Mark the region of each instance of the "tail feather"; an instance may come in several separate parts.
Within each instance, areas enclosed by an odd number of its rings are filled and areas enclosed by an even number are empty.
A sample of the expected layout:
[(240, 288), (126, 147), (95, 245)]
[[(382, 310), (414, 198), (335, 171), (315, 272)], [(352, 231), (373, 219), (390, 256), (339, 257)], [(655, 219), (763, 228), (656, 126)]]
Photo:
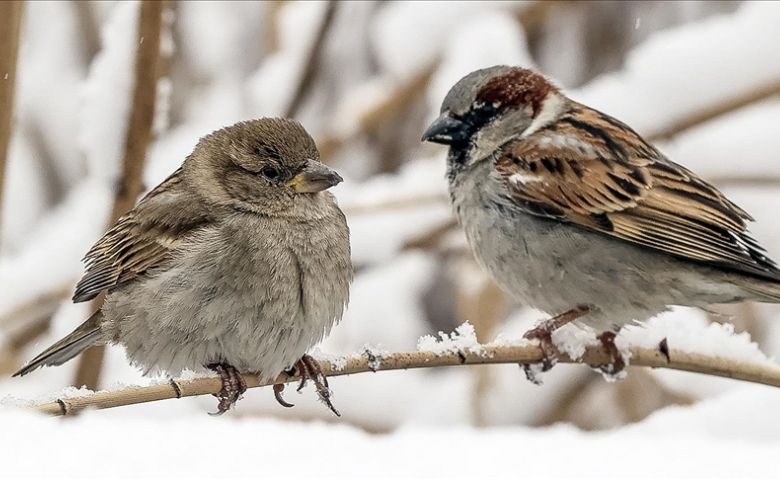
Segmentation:
[(756, 281), (755, 281), (742, 285), (742, 288), (755, 296), (754, 300), (767, 303), (780, 303), (780, 282)]
[(101, 335), (100, 326), (102, 315), (100, 311), (96, 311), (90, 318), (68, 335), (45, 350), (12, 376), (23, 376), (40, 367), (61, 365), (74, 357), (90, 346), (97, 344), (101, 342)]

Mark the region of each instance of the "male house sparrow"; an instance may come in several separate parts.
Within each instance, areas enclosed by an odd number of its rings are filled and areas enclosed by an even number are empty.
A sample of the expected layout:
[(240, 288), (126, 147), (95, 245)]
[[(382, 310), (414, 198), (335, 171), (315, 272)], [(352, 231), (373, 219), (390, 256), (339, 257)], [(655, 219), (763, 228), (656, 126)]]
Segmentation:
[(747, 301), (780, 303), (780, 270), (745, 228), (751, 217), (706, 181), (667, 158), (623, 122), (569, 99), (543, 76), (528, 69), (497, 65), (468, 74), (451, 89), (442, 103), (441, 115), (427, 130), (422, 139), (450, 146), (447, 167), (451, 202), (477, 260), (502, 288), (519, 300), (554, 317), (528, 332), (525, 337), (539, 339), (545, 354), (544, 370), (555, 362), (550, 332), (572, 320), (601, 332), (599, 338), (614, 358), (605, 371), (616, 374), (625, 364), (614, 344), (615, 334), (626, 324), (644, 321), (674, 305), (696, 306)]
[[(223, 381), (218, 413), (228, 410), (247, 388), (238, 371), (258, 372), (262, 380), (270, 380), (294, 364), (301, 377), (313, 380), (321, 398), (333, 411), (326, 380), (315, 361), (305, 353), (341, 319), (353, 273), (350, 256), (349, 232), (345, 218), (328, 189), (343, 180), (338, 174), (318, 161), (319, 153), (311, 137), (299, 123), (287, 119), (265, 118), (231, 125), (202, 138), (180, 168), (143, 198), (134, 209), (124, 216), (86, 253), (87, 272), (77, 286), (73, 301), (87, 301), (106, 291), (105, 303), (84, 324), (32, 360), (15, 375), (23, 375), (43, 365), (61, 365), (91, 345), (113, 343), (125, 345), (129, 359), (147, 372), (160, 371), (177, 376), (184, 369), (208, 368), (218, 372)], [(291, 406), (281, 399), (282, 385), (276, 385), (275, 394), (282, 405)]]

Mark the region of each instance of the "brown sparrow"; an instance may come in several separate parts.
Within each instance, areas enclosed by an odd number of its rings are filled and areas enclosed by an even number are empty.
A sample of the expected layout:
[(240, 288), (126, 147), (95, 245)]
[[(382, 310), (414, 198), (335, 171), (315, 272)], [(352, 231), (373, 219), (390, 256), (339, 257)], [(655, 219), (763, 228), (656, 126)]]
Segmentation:
[[(268, 118), (238, 123), (202, 138), (180, 168), (142, 199), (135, 208), (121, 218), (86, 254), (87, 272), (78, 284), (73, 300), (83, 303), (106, 291), (104, 305), (73, 332), (36, 357), (15, 375), (24, 375), (41, 366), (63, 364), (93, 344), (115, 343), (125, 346), (129, 359), (147, 372), (161, 371), (171, 375), (206, 367), (217, 372), (223, 380), (218, 412), (227, 411), (247, 388), (239, 372), (257, 372), (263, 380), (270, 380), (293, 365), (304, 380), (313, 379), (322, 400), (332, 409), (327, 383), (316, 362), (305, 352), (322, 339), (342, 316), (353, 273), (350, 257), (349, 232), (344, 215), (327, 189), (342, 181), (337, 173), (321, 163), (314, 141), (300, 124), (288, 119)], [(276, 398), (285, 406), (292, 406), (281, 399), (281, 384), (275, 387)]]
[(528, 305), (555, 316), (525, 335), (540, 340), (548, 358), (543, 367), (550, 368), (554, 362), (551, 331), (572, 320), (601, 332), (599, 339), (613, 354), (613, 363), (604, 369), (615, 374), (626, 365), (614, 345), (615, 334), (626, 324), (644, 321), (674, 305), (703, 307), (709, 304), (749, 301), (780, 303), (780, 270), (746, 229), (751, 216), (694, 173), (671, 161), (622, 121), (571, 100), (542, 75), (524, 68), (496, 66), (469, 73), (450, 90), (442, 104), (440, 117), (426, 131), (422, 140), (449, 145), (448, 176), (452, 206), (478, 261), (507, 292)]

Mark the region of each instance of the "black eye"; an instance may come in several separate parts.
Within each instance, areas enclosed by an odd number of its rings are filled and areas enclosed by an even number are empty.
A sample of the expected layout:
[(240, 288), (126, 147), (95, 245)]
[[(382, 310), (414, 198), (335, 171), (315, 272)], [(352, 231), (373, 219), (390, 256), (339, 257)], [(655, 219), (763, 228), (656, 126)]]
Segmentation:
[(265, 166), (261, 171), (262, 175), (266, 177), (271, 180), (276, 180), (279, 176), (279, 171), (275, 168), (272, 166)]

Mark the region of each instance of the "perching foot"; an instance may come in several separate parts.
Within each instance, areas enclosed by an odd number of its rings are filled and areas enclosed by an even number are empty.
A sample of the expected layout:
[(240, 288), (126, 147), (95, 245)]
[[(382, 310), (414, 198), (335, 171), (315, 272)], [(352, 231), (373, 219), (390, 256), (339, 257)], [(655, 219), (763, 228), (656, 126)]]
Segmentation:
[(557, 351), (552, 341), (552, 333), (559, 328), (583, 316), (589, 312), (591, 307), (584, 305), (580, 305), (575, 308), (544, 321), (534, 328), (528, 331), (524, 334), (524, 338), (532, 340), (538, 340), (543, 353), (543, 358), (541, 364), (522, 364), (525, 373), (528, 380), (537, 385), (541, 385), (542, 381), (538, 377), (538, 373), (550, 370), (557, 362)]
[[(304, 388), (308, 381), (313, 381), (319, 398), (337, 417), (341, 415), (334, 407), (330, 398), (331, 394), (329, 387), (327, 378), (322, 371), (321, 367), (317, 361), (309, 355), (305, 354), (295, 364), (292, 370), (287, 372), (289, 376), (299, 375), (301, 378), (296, 391), (300, 391)], [(294, 406), (283, 399), (282, 394), (286, 384), (277, 384), (273, 387), (276, 400), (282, 405), (288, 408)]]
[(597, 338), (605, 349), (609, 354), (611, 359), (608, 364), (599, 366), (599, 369), (605, 374), (611, 377), (616, 377), (626, 368), (626, 362), (623, 356), (620, 352), (615, 344), (616, 333), (609, 331), (599, 334)]
[(218, 407), (218, 411), (210, 414), (213, 415), (222, 415), (231, 408), (241, 397), (246, 392), (247, 388), (245, 381), (239, 371), (234, 367), (225, 363), (214, 363), (206, 366), (211, 369), (219, 375), (222, 382), (222, 390), (215, 395), (219, 400)]

